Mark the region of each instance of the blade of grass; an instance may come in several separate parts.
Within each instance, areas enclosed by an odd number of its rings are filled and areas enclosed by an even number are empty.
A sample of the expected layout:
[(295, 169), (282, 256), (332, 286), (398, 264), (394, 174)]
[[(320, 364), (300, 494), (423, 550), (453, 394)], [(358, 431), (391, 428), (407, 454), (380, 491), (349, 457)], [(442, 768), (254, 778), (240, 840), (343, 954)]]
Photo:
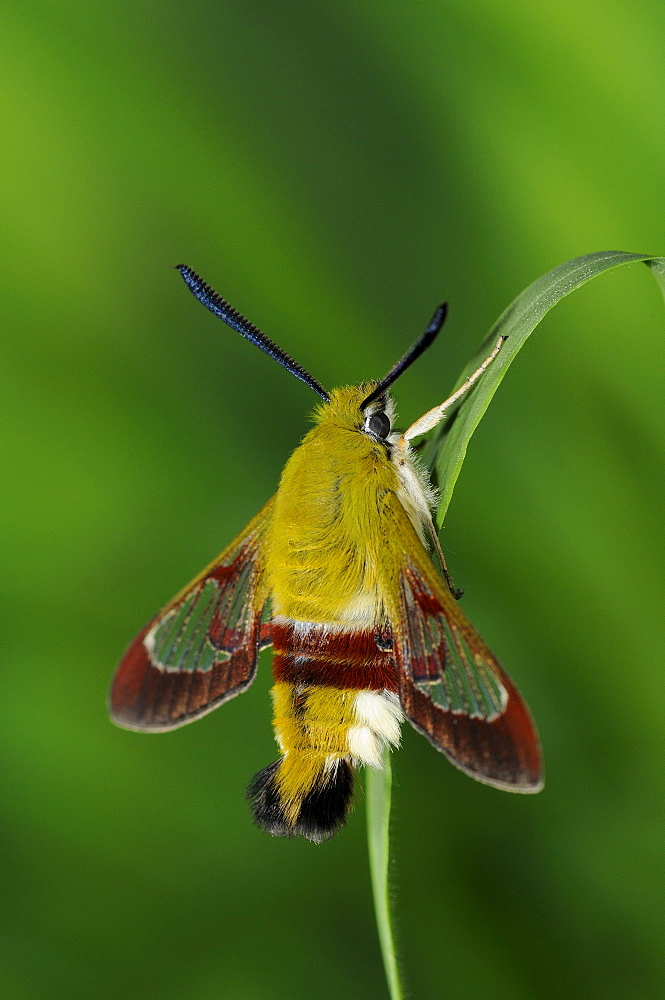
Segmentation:
[(367, 828), (371, 881), (377, 927), (390, 1000), (402, 1000), (403, 996), (397, 963), (391, 917), (388, 878), (389, 854), (389, 830), (392, 778), (389, 748), (383, 750), (384, 770), (380, 771), (370, 768), (366, 769)]
[(440, 528), (445, 517), (470, 439), (512, 361), (536, 326), (558, 301), (590, 280), (615, 267), (643, 261), (650, 268), (665, 298), (665, 258), (615, 251), (604, 251), (579, 257), (562, 264), (539, 278), (524, 290), (500, 316), (456, 383), (456, 388), (490, 351), (500, 335), (508, 337), (499, 355), (478, 384), (463, 400), (428, 443), (423, 455), (426, 466), (434, 470), (440, 493), (437, 521)]

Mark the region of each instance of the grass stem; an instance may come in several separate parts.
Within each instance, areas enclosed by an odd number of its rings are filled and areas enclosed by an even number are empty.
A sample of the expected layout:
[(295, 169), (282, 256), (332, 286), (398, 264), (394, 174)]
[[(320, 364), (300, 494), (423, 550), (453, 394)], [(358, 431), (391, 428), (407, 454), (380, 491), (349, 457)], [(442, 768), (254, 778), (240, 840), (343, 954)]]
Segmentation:
[(370, 870), (376, 922), (390, 1000), (403, 1000), (403, 993), (397, 963), (391, 915), (388, 880), (389, 852), (389, 827), (390, 819), (392, 775), (390, 759), (390, 751), (387, 747), (383, 753), (384, 771), (367, 768), (366, 776), (367, 827)]

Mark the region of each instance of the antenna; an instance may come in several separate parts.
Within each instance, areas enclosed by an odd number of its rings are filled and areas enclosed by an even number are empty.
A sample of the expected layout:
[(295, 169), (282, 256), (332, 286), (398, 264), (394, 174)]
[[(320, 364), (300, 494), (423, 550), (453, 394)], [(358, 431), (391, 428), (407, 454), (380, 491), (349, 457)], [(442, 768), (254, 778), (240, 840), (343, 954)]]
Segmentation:
[(435, 311), (430, 323), (423, 333), (381, 381), (372, 392), (360, 405), (360, 409), (364, 410), (368, 405), (380, 396), (393, 384), (434, 341), (441, 329), (446, 318), (448, 307), (448, 303), (442, 303)]
[(329, 401), (330, 397), (328, 393), (317, 380), (243, 316), (199, 277), (190, 267), (182, 264), (176, 266), (193, 295), (209, 310), (233, 329), (254, 344), (315, 391), (324, 400)]

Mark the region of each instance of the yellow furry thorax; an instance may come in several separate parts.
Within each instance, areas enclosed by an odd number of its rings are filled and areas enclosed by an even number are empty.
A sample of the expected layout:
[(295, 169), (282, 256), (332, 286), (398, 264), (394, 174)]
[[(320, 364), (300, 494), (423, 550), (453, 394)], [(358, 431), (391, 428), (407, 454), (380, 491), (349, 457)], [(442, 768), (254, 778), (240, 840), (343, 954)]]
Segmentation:
[(297, 621), (368, 626), (379, 624), (384, 612), (376, 558), (385, 551), (380, 510), (382, 497), (399, 490), (399, 478), (385, 446), (362, 431), (365, 416), (359, 407), (375, 383), (333, 390), (330, 401), (320, 405), (314, 413), (315, 424), (286, 464), (275, 503), (267, 555), (267, 567), (272, 586), (273, 612)]

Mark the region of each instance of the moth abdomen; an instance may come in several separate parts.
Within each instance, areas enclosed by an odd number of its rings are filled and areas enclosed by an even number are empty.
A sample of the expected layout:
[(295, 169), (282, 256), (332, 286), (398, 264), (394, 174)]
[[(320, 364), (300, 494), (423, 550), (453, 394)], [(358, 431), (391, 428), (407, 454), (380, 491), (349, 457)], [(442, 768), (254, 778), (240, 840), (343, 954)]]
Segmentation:
[(280, 618), (273, 622), (272, 637), (275, 654), (273, 669), (276, 682), (272, 690), (275, 734), (283, 757), (254, 777), (248, 792), (257, 825), (277, 836), (303, 836), (318, 843), (330, 837), (344, 824), (352, 801), (354, 768), (360, 766), (383, 767), (383, 747), (398, 744), (403, 715), (396, 692), (397, 674), (386, 636), (375, 629), (347, 630)]

